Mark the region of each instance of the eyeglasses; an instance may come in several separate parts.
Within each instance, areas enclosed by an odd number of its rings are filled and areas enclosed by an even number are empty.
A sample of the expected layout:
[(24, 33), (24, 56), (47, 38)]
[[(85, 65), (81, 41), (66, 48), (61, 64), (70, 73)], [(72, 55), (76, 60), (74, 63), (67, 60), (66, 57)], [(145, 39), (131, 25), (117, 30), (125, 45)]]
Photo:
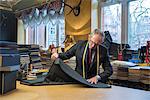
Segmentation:
[(100, 44), (95, 42), (96, 41), (90, 40), (91, 43), (95, 45), (93, 46), (96, 46)]

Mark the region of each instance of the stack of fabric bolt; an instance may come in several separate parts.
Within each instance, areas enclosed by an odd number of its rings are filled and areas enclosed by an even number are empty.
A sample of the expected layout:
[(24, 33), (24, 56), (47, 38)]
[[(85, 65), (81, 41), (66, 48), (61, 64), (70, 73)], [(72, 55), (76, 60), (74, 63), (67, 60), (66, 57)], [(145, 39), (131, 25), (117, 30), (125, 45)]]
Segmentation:
[(31, 47), (29, 51), (30, 51), (30, 64), (32, 64), (32, 68), (34, 69), (38, 69), (43, 68), (40, 57), (39, 45), (31, 45)]
[(140, 80), (140, 68), (143, 68), (140, 66), (136, 66), (138, 67), (133, 67), (129, 68), (128, 81), (135, 82), (139, 82)]
[(141, 82), (145, 84), (146, 84), (150, 85), (150, 66), (146, 66), (148, 67), (144, 67), (140, 68), (140, 75), (141, 73), (140, 82)]
[(20, 70), (18, 71), (18, 75), (17, 79), (19, 80), (26, 79), (26, 77), (29, 73), (28, 74), (30, 62), (29, 52), (30, 53), (29, 51), (30, 45), (19, 44), (18, 46), (18, 50), (20, 55)]
[(17, 71), (20, 67), (20, 57), (19, 53), (17, 49), (17, 44), (13, 42), (8, 42), (0, 41), (0, 84), (1, 82), (0, 87), (0, 94), (3, 94), (15, 89), (16, 89), (16, 77)]
[(113, 75), (110, 77), (114, 79), (124, 80), (128, 80), (128, 68), (133, 67), (137, 66), (136, 65), (136, 64), (129, 62), (124, 61), (120, 61), (114, 60), (116, 61), (112, 61), (111, 64), (113, 68)]

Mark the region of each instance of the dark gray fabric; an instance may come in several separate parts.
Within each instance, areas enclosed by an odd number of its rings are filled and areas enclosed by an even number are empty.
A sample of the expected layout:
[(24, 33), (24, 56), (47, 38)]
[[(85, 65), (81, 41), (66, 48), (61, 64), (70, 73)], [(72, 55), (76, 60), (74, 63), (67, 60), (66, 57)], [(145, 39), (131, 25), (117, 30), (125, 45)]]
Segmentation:
[(76, 81), (85, 85), (89, 87), (100, 88), (110, 88), (111, 86), (110, 85), (99, 82), (98, 84), (92, 84), (86, 81), (86, 79), (85, 79), (79, 74), (68, 66), (69, 65), (64, 64), (62, 60), (61, 59), (57, 59), (55, 62), (55, 65), (61, 66), (60, 67), (64, 73), (65, 73), (69, 76), (67, 77), (70, 77)]
[(45, 76), (41, 77), (39, 77), (35, 80), (23, 80), (19, 83), (26, 85), (33, 86), (37, 86), (50, 85), (60, 85), (69, 84), (69, 82), (60, 82), (50, 81), (49, 79), (49, 82), (45, 80)]
[(25, 80), (21, 82), (22, 84), (29, 85), (52, 85), (63, 84), (67, 84), (76, 83), (81, 84), (88, 87), (101, 88), (108, 88), (112, 87), (110, 85), (99, 82), (98, 84), (91, 84), (88, 82), (83, 78), (82, 77), (82, 76), (68, 66), (69, 65), (64, 64), (62, 60), (61, 59), (57, 59), (51, 67), (49, 71), (49, 72), (46, 77), (42, 77), (37, 79), (39, 80), (29, 81)]

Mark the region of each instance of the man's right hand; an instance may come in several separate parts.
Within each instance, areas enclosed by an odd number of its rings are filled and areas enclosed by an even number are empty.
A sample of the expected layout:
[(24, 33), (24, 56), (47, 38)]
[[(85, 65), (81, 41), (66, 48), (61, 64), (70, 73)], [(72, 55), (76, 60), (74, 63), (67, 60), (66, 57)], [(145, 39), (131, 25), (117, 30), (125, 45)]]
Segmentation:
[(58, 56), (57, 49), (55, 48), (53, 48), (52, 51), (51, 59), (54, 60), (58, 58)]
[(54, 60), (58, 58), (58, 53), (54, 53), (51, 55), (51, 59)]

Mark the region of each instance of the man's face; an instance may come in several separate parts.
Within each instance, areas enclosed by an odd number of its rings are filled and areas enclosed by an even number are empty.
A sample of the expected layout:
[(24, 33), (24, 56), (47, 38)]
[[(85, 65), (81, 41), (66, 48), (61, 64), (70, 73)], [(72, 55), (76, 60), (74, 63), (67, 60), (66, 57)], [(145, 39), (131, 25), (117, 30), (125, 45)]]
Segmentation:
[(89, 49), (90, 47), (91, 49), (100, 44), (103, 42), (102, 39), (103, 41), (102, 36), (98, 35), (99, 34), (94, 34), (94, 35), (90, 37), (89, 45)]

